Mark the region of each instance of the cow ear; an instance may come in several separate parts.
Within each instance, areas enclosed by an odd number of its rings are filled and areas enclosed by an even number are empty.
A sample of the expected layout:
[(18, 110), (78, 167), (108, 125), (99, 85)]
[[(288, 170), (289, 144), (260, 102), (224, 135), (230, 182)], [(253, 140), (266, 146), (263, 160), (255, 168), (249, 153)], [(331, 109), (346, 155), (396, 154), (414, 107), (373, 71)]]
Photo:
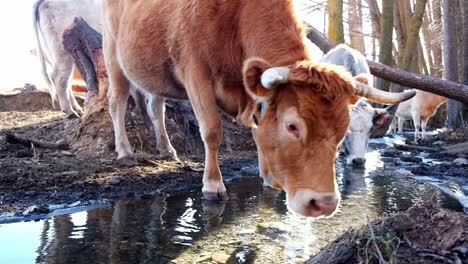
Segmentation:
[(395, 108), (399, 105), (393, 105), (383, 109), (375, 109), (376, 113), (376, 114), (373, 120), (374, 126), (381, 126), (390, 122), (392, 122), (395, 112)]
[(273, 90), (264, 88), (261, 83), (261, 77), (264, 72), (272, 66), (268, 62), (264, 60), (259, 58), (254, 57), (246, 60), (244, 64), (243, 71), (243, 81), (247, 94), (253, 98), (256, 101), (260, 103), (268, 100), (273, 94)]
[(368, 74), (360, 74), (354, 77), (353, 77), (355, 81), (357, 81), (365, 84), (369, 86), (373, 86), (372, 76), (371, 76)]

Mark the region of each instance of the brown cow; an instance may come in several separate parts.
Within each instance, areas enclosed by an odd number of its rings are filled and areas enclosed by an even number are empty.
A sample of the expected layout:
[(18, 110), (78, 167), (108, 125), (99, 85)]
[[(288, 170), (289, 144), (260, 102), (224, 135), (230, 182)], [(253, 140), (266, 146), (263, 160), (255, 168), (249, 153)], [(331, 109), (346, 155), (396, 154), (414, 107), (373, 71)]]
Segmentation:
[(396, 117), (393, 122), (390, 131), (395, 132), (396, 128), (395, 122), (398, 124), (398, 133), (402, 134), (403, 128), (403, 122), (406, 120), (413, 120), (414, 128), (415, 129), (414, 140), (415, 142), (420, 137), (419, 132), (421, 128), (421, 138), (424, 139), (426, 135), (426, 130), (427, 124), (430, 118), (436, 113), (438, 108), (447, 100), (445, 97), (423, 91), (417, 91), (415, 96), (412, 99), (402, 103), (399, 106), (396, 113)]
[(218, 108), (232, 116), (245, 125), (252, 127), (259, 154), (260, 175), (272, 185), (283, 188), (287, 193), (288, 208), (302, 215), (313, 217), (331, 215), (337, 207), (340, 198), (335, 179), (335, 162), (338, 147), (348, 130), (350, 98), (355, 94), (384, 103), (397, 103), (413, 96), (414, 92), (399, 94), (386, 93), (356, 82), (344, 69), (337, 66), (314, 63), (307, 47), (304, 27), (294, 12), (292, 0), (231, 0), (227, 1), (199, 0), (163, 0), (145, 1), (123, 0), (105, 0), (104, 5), (104, 23), (103, 46), (110, 84), (109, 103), (114, 126), (118, 160), (124, 163), (134, 163), (135, 159), (126, 134), (124, 118), (131, 84), (153, 95), (190, 100), (199, 123), (201, 135), (205, 145), (205, 166), (202, 191), (206, 199), (226, 199), (226, 193), (218, 163), (218, 148), (222, 139), (223, 130)]

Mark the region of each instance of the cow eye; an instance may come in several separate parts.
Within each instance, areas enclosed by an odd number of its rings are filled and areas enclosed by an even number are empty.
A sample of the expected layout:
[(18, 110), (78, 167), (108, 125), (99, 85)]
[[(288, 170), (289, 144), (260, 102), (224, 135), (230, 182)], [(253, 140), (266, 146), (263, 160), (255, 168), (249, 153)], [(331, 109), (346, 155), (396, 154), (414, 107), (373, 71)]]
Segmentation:
[(287, 129), (289, 133), (293, 134), (296, 138), (300, 138), (300, 133), (299, 129), (296, 124), (292, 123), (291, 123), (287, 125)]
[(291, 123), (288, 127), (288, 130), (291, 132), (297, 131), (297, 129), (296, 125), (292, 124)]

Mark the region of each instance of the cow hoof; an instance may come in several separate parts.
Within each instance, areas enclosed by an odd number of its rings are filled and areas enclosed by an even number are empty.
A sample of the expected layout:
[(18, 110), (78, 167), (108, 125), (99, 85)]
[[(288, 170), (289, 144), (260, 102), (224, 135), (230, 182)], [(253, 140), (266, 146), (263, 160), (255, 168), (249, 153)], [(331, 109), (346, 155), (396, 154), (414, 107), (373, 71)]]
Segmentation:
[(226, 192), (218, 193), (220, 192), (203, 192), (203, 198), (208, 201), (224, 201), (228, 200), (228, 196)]
[(176, 154), (168, 153), (167, 154), (163, 154), (159, 155), (159, 158), (160, 160), (175, 161), (180, 163), (181, 161)]
[(79, 115), (75, 113), (72, 113), (68, 115), (67, 118), (68, 119), (70, 120), (80, 118), (80, 116)]
[(126, 157), (118, 158), (116, 161), (117, 165), (127, 167), (135, 166), (138, 165), (138, 162), (136, 158), (132, 156), (124, 156)]

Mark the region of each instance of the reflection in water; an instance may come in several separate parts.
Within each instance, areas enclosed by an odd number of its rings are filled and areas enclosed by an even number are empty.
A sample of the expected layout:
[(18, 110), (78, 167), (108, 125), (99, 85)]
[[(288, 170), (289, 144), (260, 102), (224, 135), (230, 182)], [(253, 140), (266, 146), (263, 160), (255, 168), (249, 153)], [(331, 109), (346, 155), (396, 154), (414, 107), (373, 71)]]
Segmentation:
[[(25, 243), (35, 243), (35, 249), (27, 251), (30, 247), (17, 245), (19, 250), (0, 255), (0, 263), (21, 263), (26, 255), (38, 263), (166, 263), (172, 260), (178, 263), (191, 263), (205, 254), (216, 252), (245, 256), (250, 249), (249, 254), (256, 256), (258, 263), (287, 263), (304, 260), (323, 246), (351, 227), (358, 227), (374, 217), (386, 213), (404, 210), (420, 200), (434, 200), (449, 208), (453, 202), (428, 185), (417, 184), (409, 179), (379, 176), (378, 171), (371, 173), (376, 167), (358, 170), (347, 167), (337, 166), (338, 181), (342, 195), (342, 203), (337, 213), (332, 218), (312, 221), (301, 218), (287, 211), (284, 193), (262, 187), (259, 178), (242, 179), (228, 187), (230, 199), (222, 203), (203, 202), (199, 193), (183, 194), (140, 201), (119, 201), (111, 208), (59, 216), (35, 222), (0, 225), (0, 248), (5, 248), (11, 239), (4, 237), (20, 234), (16, 239)], [(34, 225), (40, 224), (41, 227), (34, 226), (37, 234), (14, 232), (16, 229)]]

